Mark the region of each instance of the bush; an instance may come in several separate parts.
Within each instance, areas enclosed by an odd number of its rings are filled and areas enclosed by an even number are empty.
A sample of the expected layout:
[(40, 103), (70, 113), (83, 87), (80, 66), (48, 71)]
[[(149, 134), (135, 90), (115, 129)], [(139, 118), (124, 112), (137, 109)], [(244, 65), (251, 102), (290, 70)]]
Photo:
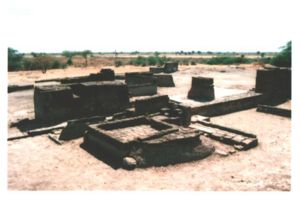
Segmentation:
[(247, 63), (251, 63), (251, 60), (244, 57), (214, 57), (209, 59), (208, 59), (204, 62), (207, 64), (215, 65), (216, 64), (234, 64)]
[(140, 66), (146, 66), (146, 62), (147, 62), (145, 57), (139, 56), (136, 58), (135, 58), (130, 61), (130, 64)]
[(23, 61), (22, 70), (39, 70), (44, 69), (44, 70), (48, 69), (63, 68), (64, 68), (68, 65), (50, 56), (35, 56), (37, 57), (25, 59)]
[(282, 46), (282, 51), (271, 59), (271, 64), (275, 66), (282, 67), (291, 67), (292, 63), (291, 53), (292, 45), (291, 41), (289, 41), (283, 48)]
[(166, 56), (162, 57), (158, 57), (160, 56), (158, 54), (154, 54), (156, 55), (154, 56), (145, 57), (139, 56), (136, 58), (131, 59), (129, 63), (133, 65), (142, 66), (152, 66), (156, 65), (160, 66), (164, 64), (165, 62), (170, 61), (170, 59), (165, 57)]
[(119, 67), (123, 65), (123, 62), (119, 60), (118, 60), (116, 61), (115, 62), (115, 67)]
[(184, 65), (189, 65), (189, 60), (185, 59), (183, 60), (182, 60), (181, 64)]
[(72, 65), (73, 64), (72, 59), (73, 58), (68, 58), (67, 63), (67, 65)]
[(64, 68), (68, 65), (65, 63), (63, 63), (57, 60), (55, 60), (51, 62), (50, 67), (51, 69), (60, 68)]
[(158, 64), (159, 58), (160, 57), (155, 57), (151, 56), (147, 58), (147, 64), (152, 66)]
[(23, 54), (19, 53), (18, 52), (17, 50), (10, 48), (8, 48), (8, 71), (12, 71), (21, 70), (23, 69)]
[(191, 65), (196, 65), (196, 62), (195, 61), (191, 61)]

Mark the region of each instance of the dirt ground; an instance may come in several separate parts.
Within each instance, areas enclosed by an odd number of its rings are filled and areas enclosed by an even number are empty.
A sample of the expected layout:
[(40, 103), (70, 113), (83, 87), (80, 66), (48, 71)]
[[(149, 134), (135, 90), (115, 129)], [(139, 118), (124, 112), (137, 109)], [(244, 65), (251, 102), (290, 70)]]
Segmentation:
[[(239, 129), (257, 135), (259, 143), (257, 147), (246, 151), (236, 152), (228, 156), (220, 155), (219, 151), (206, 158), (201, 160), (162, 167), (139, 168), (132, 171), (121, 169), (115, 169), (96, 158), (81, 148), (82, 138), (68, 142), (62, 145), (57, 145), (45, 135), (16, 140), (8, 141), (8, 190), (174, 190), (207, 191), (289, 191), (291, 187), (291, 143), (291, 119), (258, 112), (254, 108), (247, 110), (211, 118), (211, 122)], [(257, 67), (249, 65), (230, 66), (222, 65), (213, 66), (205, 65), (198, 65), (194, 66), (181, 66), (179, 71), (172, 74), (177, 88), (159, 88), (158, 93), (173, 96), (187, 94), (191, 84), (191, 76), (209, 76), (214, 78), (216, 91), (219, 97), (246, 91), (255, 87), (255, 77)], [(34, 117), (33, 102), (33, 90), (8, 93), (8, 122), (9, 132), (8, 137), (15, 137), (23, 134), (15, 127), (9, 128), (10, 124), (22, 119)], [(72, 76), (86, 75), (98, 72), (99, 68), (87, 67), (89, 68), (69, 68), (61, 70), (50, 70), (44, 75), (41, 71), (19, 72), (12, 72), (8, 73), (9, 84), (32, 84), (34, 80)], [(118, 73), (132, 71), (147, 71), (148, 67), (139, 67), (127, 66), (114, 69)], [(285, 108), (291, 108), (291, 102), (289, 101), (280, 105)], [(219, 146), (216, 142), (207, 142), (214, 145), (220, 150), (229, 148)]]

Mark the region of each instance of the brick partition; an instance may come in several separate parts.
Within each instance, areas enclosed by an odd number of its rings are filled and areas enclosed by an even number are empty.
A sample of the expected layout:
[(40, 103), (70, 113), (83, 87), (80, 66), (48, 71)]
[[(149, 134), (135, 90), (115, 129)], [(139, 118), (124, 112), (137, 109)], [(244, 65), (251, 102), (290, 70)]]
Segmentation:
[(162, 95), (158, 96), (154, 96), (147, 98), (135, 100), (135, 109), (136, 113), (141, 114), (150, 113), (159, 112), (161, 108), (168, 106), (169, 102), (169, 97), (166, 95)]
[(125, 81), (128, 86), (129, 92), (131, 96), (140, 96), (153, 95), (157, 93), (157, 84), (156, 79), (153, 74), (154, 73), (148, 72), (134, 72), (130, 73), (125, 73)]
[(191, 108), (191, 113), (194, 114), (199, 114), (203, 116), (216, 116), (230, 113), (255, 107), (264, 100), (264, 96), (260, 93), (250, 92), (246, 93), (244, 93), (236, 95), (226, 97), (203, 104), (199, 104), (199, 106), (195, 106)]

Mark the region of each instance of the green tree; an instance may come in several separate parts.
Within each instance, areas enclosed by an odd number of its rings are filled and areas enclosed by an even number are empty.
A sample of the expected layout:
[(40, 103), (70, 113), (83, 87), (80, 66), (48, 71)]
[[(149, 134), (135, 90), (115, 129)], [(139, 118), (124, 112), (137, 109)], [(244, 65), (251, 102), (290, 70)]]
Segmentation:
[(90, 55), (92, 55), (92, 52), (89, 50), (85, 50), (81, 52), (80, 55), (81, 55), (85, 58), (85, 62), (86, 64), (84, 65), (88, 66), (87, 56)]
[(271, 64), (275, 66), (282, 67), (291, 67), (292, 63), (292, 43), (290, 40), (285, 46), (281, 47), (281, 51), (271, 59)]
[(67, 58), (67, 65), (72, 65), (73, 63), (72, 62), (72, 58), (75, 54), (75, 52), (69, 51), (63, 51), (62, 54), (64, 56)]
[(11, 71), (18, 70), (22, 68), (22, 64), (23, 56), (24, 54), (19, 53), (18, 51), (12, 48), (8, 48), (8, 70)]

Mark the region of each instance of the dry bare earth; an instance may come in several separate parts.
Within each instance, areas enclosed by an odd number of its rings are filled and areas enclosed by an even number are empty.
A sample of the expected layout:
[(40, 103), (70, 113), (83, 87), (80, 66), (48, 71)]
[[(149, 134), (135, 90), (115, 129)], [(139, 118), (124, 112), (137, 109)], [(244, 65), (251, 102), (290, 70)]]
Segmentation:
[[(206, 190), (223, 191), (233, 191), (240, 190), (249, 191), (290, 190), (290, 158), (291, 154), (290, 145), (291, 123), (290, 119), (258, 112), (254, 109), (243, 111), (212, 118), (212, 122), (240, 129), (258, 135), (259, 146), (248, 151), (238, 152), (226, 157), (216, 153), (207, 158), (202, 160), (163, 167), (154, 167), (129, 171), (122, 169), (114, 169), (88, 153), (79, 146), (82, 142), (82, 138), (72, 141), (60, 146), (51, 141), (46, 135), (12, 141), (8, 141), (8, 189), (13, 190), (137, 190), (159, 190), (163, 189), (180, 190), (191, 190), (202, 191)], [(239, 67), (196, 65), (198, 66), (180, 66), (180, 72), (173, 73), (176, 88), (159, 88), (159, 94), (169, 93), (169, 95), (186, 94), (189, 89), (192, 75), (211, 76), (215, 78), (215, 85), (222, 95), (222, 88), (226, 88), (226, 93), (244, 91), (254, 87), (255, 81), (255, 68), (249, 65), (243, 65)], [(33, 116), (32, 90), (9, 93), (9, 123), (22, 118)], [(22, 81), (29, 83), (37, 79), (48, 77), (84, 75), (100, 71), (96, 68), (71, 68), (63, 70), (49, 70), (45, 76), (37, 72), (19, 73), (9, 73), (9, 79), (11, 83), (17, 82), (17, 76)], [(203, 138), (204, 141), (217, 146), (218, 150), (227, 151), (231, 148)], [(9, 137), (21, 135), (17, 128), (9, 128)], [(132, 70), (132, 67), (123, 67), (116, 70), (122, 72)], [(281, 106), (290, 108), (290, 101)], [(133, 70), (147, 70), (147, 68), (138, 68)]]

